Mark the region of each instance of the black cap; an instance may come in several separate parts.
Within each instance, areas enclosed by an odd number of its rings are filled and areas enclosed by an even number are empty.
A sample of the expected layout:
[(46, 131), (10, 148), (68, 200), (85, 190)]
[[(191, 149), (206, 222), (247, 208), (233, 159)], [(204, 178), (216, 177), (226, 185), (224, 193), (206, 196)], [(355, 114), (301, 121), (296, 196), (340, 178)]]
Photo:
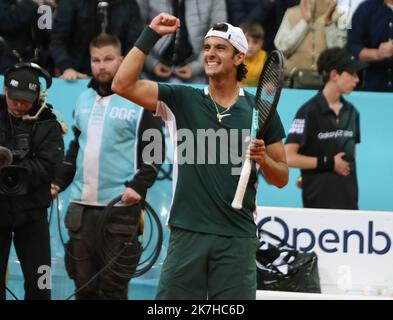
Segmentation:
[(39, 75), (36, 71), (25, 68), (21, 68), (10, 71), (7, 75), (5, 84), (7, 88), (8, 94), (11, 99), (20, 100), (26, 101), (30, 103), (34, 103), (39, 95), (40, 89)]
[(344, 48), (332, 48), (326, 50), (322, 52), (318, 60), (318, 69), (319, 73), (326, 72), (328, 73), (333, 70), (337, 70), (339, 72), (347, 71), (348, 72), (357, 72), (367, 67), (367, 63), (364, 62), (357, 59), (353, 56)]
[(357, 59), (349, 54), (348, 55), (339, 60), (336, 64), (331, 70), (335, 69), (340, 72), (344, 71), (351, 72), (357, 72), (367, 67), (366, 63)]

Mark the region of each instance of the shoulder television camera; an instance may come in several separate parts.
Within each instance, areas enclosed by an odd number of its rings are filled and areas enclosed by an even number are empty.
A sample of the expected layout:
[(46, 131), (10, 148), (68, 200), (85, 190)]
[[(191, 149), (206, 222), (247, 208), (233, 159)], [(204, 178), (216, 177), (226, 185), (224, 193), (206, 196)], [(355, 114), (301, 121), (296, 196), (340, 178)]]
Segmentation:
[(15, 158), (24, 157), (28, 150), (25, 151), (21, 149), (13, 152), (7, 148), (0, 146), (0, 194), (10, 196), (23, 195), (28, 192), (28, 179), (27, 181), (28, 172), (27, 168), (23, 166), (17, 165), (11, 165), (11, 164)]

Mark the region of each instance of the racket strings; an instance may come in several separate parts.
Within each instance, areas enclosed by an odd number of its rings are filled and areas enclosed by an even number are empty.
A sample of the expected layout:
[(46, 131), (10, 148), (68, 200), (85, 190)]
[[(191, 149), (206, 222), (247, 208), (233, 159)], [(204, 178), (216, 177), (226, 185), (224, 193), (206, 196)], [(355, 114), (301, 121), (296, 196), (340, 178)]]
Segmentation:
[[(281, 52), (276, 50), (269, 54), (262, 71), (259, 80), (256, 95), (255, 106), (253, 110), (253, 114), (251, 130), (251, 137), (263, 137), (264, 132), (272, 118), (280, 96), (283, 76), (283, 57)], [(243, 201), (249, 181), (249, 179), (252, 169), (252, 161), (248, 158), (244, 163), (234, 198), (232, 203), (232, 207), (239, 210), (243, 205)], [(258, 122), (255, 116), (256, 110), (258, 113)]]
[(256, 102), (257, 107), (260, 126), (261, 127), (265, 124), (271, 113), (272, 106), (275, 100), (276, 95), (281, 82), (281, 76), (280, 63), (279, 59), (273, 57), (273, 58), (266, 62), (264, 69), (264, 73), (259, 82), (256, 97), (257, 97)]

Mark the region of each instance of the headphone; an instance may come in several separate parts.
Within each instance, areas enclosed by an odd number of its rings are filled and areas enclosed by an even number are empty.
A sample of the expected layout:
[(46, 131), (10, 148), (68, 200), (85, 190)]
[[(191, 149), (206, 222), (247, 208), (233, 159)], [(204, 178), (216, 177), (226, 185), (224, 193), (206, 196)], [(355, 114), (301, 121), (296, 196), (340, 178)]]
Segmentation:
[(37, 120), (40, 115), (44, 110), (44, 109), (48, 108), (46, 104), (46, 95), (47, 95), (45, 91), (51, 87), (52, 83), (52, 78), (48, 71), (38, 65), (38, 64), (30, 62), (20, 62), (9, 68), (5, 71), (4, 76), (4, 87), (6, 87), (10, 73), (14, 72), (13, 71), (25, 68), (38, 73), (38, 77), (44, 77), (46, 84), (46, 90), (42, 90), (40, 87), (40, 92), (38, 100), (39, 100), (38, 105), (38, 110), (35, 115), (31, 115), (27, 114), (22, 117), (22, 121), (33, 121)]
[(30, 62), (20, 62), (9, 68), (5, 71), (4, 76), (4, 85), (6, 85), (7, 84), (8, 76), (14, 71), (24, 68), (32, 70), (38, 72), (39, 76), (40, 78), (40, 76), (44, 78), (46, 83), (46, 90), (50, 88), (52, 84), (52, 77), (48, 72), (48, 71), (38, 65), (38, 64)]

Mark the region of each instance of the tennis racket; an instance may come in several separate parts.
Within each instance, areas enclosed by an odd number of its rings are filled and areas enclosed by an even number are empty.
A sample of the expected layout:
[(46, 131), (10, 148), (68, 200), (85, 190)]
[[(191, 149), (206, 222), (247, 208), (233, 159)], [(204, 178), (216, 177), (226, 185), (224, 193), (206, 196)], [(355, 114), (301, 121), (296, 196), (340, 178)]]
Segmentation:
[[(251, 141), (256, 138), (262, 138), (274, 114), (278, 104), (284, 79), (284, 71), (283, 56), (281, 52), (277, 50), (270, 53), (266, 60), (259, 78), (255, 99), (255, 104), (253, 110), (251, 133)], [(236, 192), (231, 206), (236, 209), (241, 209), (243, 200), (248, 183), (252, 167), (251, 159), (246, 158), (246, 159), (243, 165)]]

